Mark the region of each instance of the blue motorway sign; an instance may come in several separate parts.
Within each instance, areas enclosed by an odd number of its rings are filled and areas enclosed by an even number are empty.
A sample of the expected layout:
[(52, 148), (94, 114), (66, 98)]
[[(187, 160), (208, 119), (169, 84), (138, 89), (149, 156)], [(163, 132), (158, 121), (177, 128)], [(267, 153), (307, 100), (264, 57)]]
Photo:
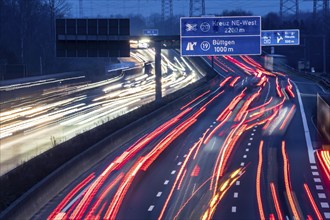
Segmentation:
[[(207, 56), (228, 55), (254, 54), (260, 54), (260, 45), (259, 39), (260, 41), (260, 36), (247, 36), (243, 37), (239, 36), (235, 36), (231, 37), (212, 37), (202, 38), (198, 37), (184, 38), (181, 39), (181, 56)], [(259, 42), (259, 43), (250, 43), (252, 42)]]
[(144, 29), (143, 31), (143, 35), (148, 36), (157, 36), (158, 34), (158, 29)]
[(261, 54), (261, 47), (260, 43), (261, 35), (261, 20), (260, 16), (237, 16), (235, 17), (185, 17), (180, 19), (181, 54), (183, 56), (200, 56), (223, 55), (240, 55), (244, 54), (249, 55), (257, 55)]
[(291, 45), (299, 45), (300, 43), (300, 34), (299, 29), (293, 29), (291, 30), (263, 30), (261, 34), (261, 45), (264, 46), (272, 46)]

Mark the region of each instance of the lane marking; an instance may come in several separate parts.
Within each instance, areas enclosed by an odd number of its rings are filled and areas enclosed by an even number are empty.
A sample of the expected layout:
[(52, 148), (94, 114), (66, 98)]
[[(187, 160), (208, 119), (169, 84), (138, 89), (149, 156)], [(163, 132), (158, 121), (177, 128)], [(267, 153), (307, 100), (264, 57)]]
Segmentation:
[(160, 197), (162, 194), (162, 192), (158, 192), (156, 196), (156, 197)]
[(246, 148), (247, 153), (249, 150), (249, 148)]
[(231, 212), (232, 211), (234, 213), (236, 213), (236, 208), (237, 210), (236, 206), (232, 206)]
[(238, 192), (234, 192), (234, 196), (232, 197), (237, 198), (238, 198)]
[(252, 141), (253, 139), (251, 136), (250, 140)]
[(322, 185), (316, 185), (316, 189), (319, 190), (323, 190), (324, 189)]
[(251, 146), (251, 143), (248, 143), (248, 146)]
[(330, 219), (330, 212), (325, 212), (324, 214), (326, 219)]
[(216, 139), (214, 139), (214, 141), (211, 147), (211, 151), (212, 151), (215, 145)]
[(214, 127), (212, 126), (214, 125), (210, 125), (210, 128)]
[(318, 182), (317, 183), (321, 182), (321, 179), (319, 178), (314, 178), (314, 182)]
[(176, 170), (172, 170), (171, 175), (175, 174), (176, 172)]
[(183, 157), (185, 157), (183, 158), (187, 157), (187, 155), (186, 153)]
[(254, 126), (254, 128), (257, 128), (257, 126)]
[(297, 81), (295, 80), (296, 83), (301, 84), (306, 84), (314, 86), (318, 86), (323, 92), (323, 93), (330, 94), (329, 92), (325, 91), (323, 87), (318, 84), (306, 82)]
[(318, 197), (321, 199), (326, 198), (326, 197), (325, 193), (318, 193)]
[(182, 163), (183, 162), (178, 162), (177, 164), (179, 167)]
[(311, 173), (315, 176), (319, 176), (319, 173), (317, 172), (313, 172)]
[(311, 140), (310, 133), (308, 126), (304, 109), (301, 97), (300, 92), (296, 83), (292, 81), (292, 82), (295, 86), (298, 97), (298, 98), (300, 109), (303, 125), (305, 134), (305, 138), (307, 146), (308, 154), (310, 163), (315, 164), (314, 149), (313, 149)]
[(169, 180), (166, 180), (164, 183), (164, 185), (167, 185), (169, 182)]
[(236, 185), (240, 185), (240, 181), (238, 179), (236, 182)]
[(149, 212), (151, 212), (155, 206), (153, 205), (151, 205), (148, 209)]
[(329, 208), (329, 203), (325, 202), (321, 202), (321, 207), (324, 208)]
[(301, 96), (304, 97), (315, 97), (318, 95), (306, 93), (301, 93)]
[(243, 161), (240, 165), (240, 166), (244, 166), (245, 164)]
[(254, 136), (254, 133), (253, 133), (250, 135)]
[(317, 169), (317, 166), (313, 165), (312, 164), (311, 169)]
[(194, 188), (193, 186), (192, 194), (195, 192), (196, 184), (195, 182), (194, 184)]
[(257, 129), (253, 129), (254, 133), (256, 130)]
[(247, 155), (243, 155), (243, 158), (247, 158)]
[(213, 123), (214, 124), (216, 124), (215, 120)]

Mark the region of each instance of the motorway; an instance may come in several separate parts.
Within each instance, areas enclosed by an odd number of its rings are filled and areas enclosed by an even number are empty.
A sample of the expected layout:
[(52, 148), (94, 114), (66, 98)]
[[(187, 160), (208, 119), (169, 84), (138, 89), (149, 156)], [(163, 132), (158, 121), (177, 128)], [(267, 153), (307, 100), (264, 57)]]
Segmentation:
[[(0, 128), (0, 177), (20, 164), (73, 137), (141, 106), (154, 100), (155, 96), (155, 75), (153, 65), (154, 53), (153, 49), (132, 50), (130, 62), (134, 66), (123, 66), (110, 70), (113, 72), (121, 68), (123, 74), (105, 77), (101, 80), (93, 81), (83, 75), (68, 77), (44, 79), (30, 82), (18, 82), (14, 84), (0, 86), (1, 97)], [(166, 95), (174, 92), (203, 77), (187, 59), (181, 58), (176, 51), (163, 50), (162, 57), (163, 88), (162, 95)], [(150, 67), (144, 68), (144, 63), (149, 63)]]
[(182, 103), (174, 115), (169, 115), (167, 121), (151, 125), (145, 133), (134, 137), (96, 166), (71, 183), (57, 196), (49, 201), (33, 218), (40, 219), (204, 219), (330, 219), (329, 198), (329, 183), (322, 175), (321, 169), (315, 158), (314, 149), (319, 144), (312, 118), (314, 106), (310, 97), (315, 97), (315, 93), (327, 93), (322, 88), (299, 77), (288, 76), (283, 73), (272, 73), (267, 71), (254, 59), (248, 56), (230, 57), (215, 58), (214, 65), (223, 79), (211, 89), (202, 93), (189, 103)]

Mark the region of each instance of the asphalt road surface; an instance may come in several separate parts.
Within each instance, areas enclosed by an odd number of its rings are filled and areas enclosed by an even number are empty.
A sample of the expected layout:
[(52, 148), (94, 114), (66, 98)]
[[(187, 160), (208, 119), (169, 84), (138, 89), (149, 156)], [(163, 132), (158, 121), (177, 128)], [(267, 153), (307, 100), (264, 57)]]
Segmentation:
[(329, 198), (329, 190), (316, 162), (314, 150), (319, 145), (313, 120), (316, 106), (313, 98), (318, 93), (327, 93), (322, 88), (302, 78), (289, 76), (284, 73), (272, 73), (267, 71), (256, 61), (258, 57), (241, 56), (214, 58), (214, 65), (223, 79), (221, 83), (213, 86), (211, 90), (201, 94), (189, 103), (183, 103), (175, 115), (171, 115), (166, 122), (151, 125), (147, 133), (132, 138), (127, 145), (121, 147), (99, 164), (73, 182), (60, 194), (54, 198), (33, 217), (36, 219), (204, 219), (330, 219)]

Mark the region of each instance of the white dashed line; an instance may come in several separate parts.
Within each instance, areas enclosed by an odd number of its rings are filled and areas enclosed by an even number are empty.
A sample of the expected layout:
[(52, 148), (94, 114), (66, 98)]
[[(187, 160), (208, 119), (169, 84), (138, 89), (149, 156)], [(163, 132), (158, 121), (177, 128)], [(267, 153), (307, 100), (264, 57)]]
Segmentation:
[(158, 192), (156, 196), (156, 197), (160, 197), (162, 193), (163, 192)]
[(318, 193), (318, 197), (321, 199), (326, 198), (326, 197), (325, 193)]
[(172, 173), (172, 175), (176, 173), (176, 170), (172, 170), (171, 175)]
[(317, 172), (313, 172), (311, 173), (315, 176), (319, 176), (319, 173)]
[(186, 153), (183, 157), (185, 157), (183, 158), (187, 157), (187, 155)]
[(231, 210), (233, 213), (236, 213), (236, 206), (233, 206)]
[(179, 167), (182, 163), (183, 162), (178, 162), (177, 164)]
[(167, 185), (169, 182), (169, 180), (166, 180), (164, 183), (164, 185)]
[(311, 165), (311, 169), (317, 169), (317, 166), (313, 165)]
[(254, 126), (254, 128), (257, 128), (257, 126)]
[(321, 182), (321, 179), (320, 178), (314, 178), (314, 182), (319, 182), (317, 183)]
[(236, 185), (240, 185), (240, 181), (238, 181), (240, 180), (236, 181)]
[(254, 133), (253, 133), (250, 135), (254, 136)]
[(210, 125), (210, 128), (214, 127), (212, 126), (214, 125)]
[(324, 215), (326, 219), (330, 219), (330, 212), (325, 212)]
[(321, 202), (321, 207), (324, 208), (329, 208), (329, 203), (325, 202)]
[(316, 185), (316, 189), (319, 190), (323, 190), (324, 189), (322, 185)]
[(244, 166), (245, 164), (243, 161), (240, 165), (240, 166)]
[(214, 141), (211, 147), (211, 151), (212, 151), (215, 145), (216, 139), (214, 139)]
[(216, 124), (215, 120), (213, 123), (214, 124)]
[(236, 198), (238, 198), (238, 194), (239, 193), (235, 192), (233, 197)]
[(243, 158), (247, 158), (247, 155), (243, 155)]
[(250, 151), (249, 150), (249, 148), (246, 148), (246, 152)]
[(256, 130), (257, 129), (253, 129), (254, 133)]
[(248, 143), (248, 146), (251, 146), (251, 143)]
[(155, 206), (153, 205), (151, 205), (148, 209), (149, 212), (151, 212)]
[(253, 141), (251, 140), (253, 140), (252, 136), (249, 140)]

